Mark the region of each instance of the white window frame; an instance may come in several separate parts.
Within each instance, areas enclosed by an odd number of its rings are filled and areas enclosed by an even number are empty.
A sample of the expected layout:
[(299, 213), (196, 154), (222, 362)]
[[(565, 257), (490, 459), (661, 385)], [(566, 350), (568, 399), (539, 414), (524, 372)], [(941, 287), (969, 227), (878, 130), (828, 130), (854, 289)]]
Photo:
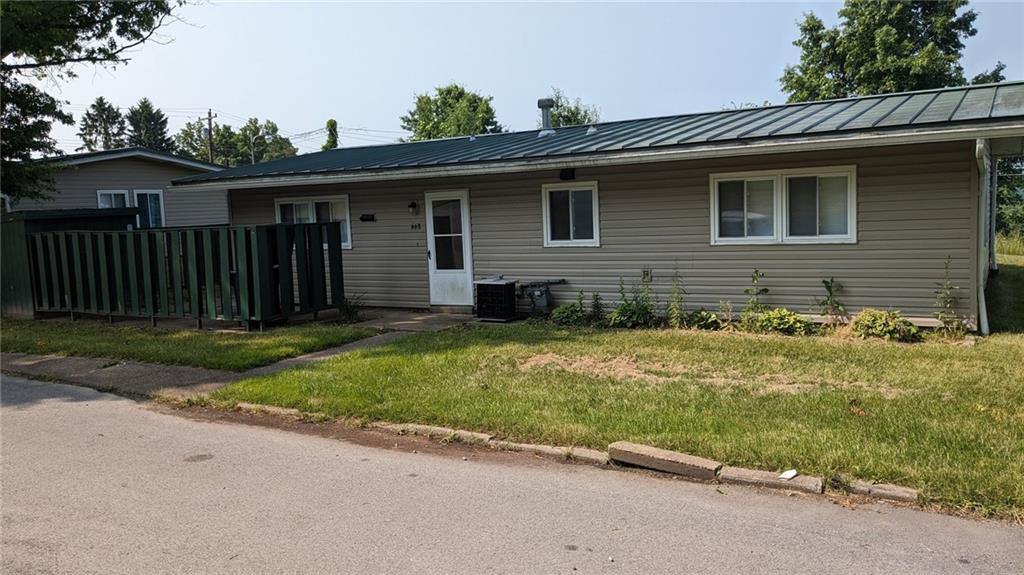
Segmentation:
[(318, 196), (288, 197), (275, 198), (274, 202), (275, 220), (276, 223), (281, 223), (280, 212), (280, 205), (285, 204), (300, 204), (304, 203), (308, 204), (311, 216), (315, 219), (315, 202), (321, 202), (326, 201), (331, 202), (344, 201), (345, 205), (345, 219), (347, 223), (345, 230), (345, 237), (342, 238), (342, 249), (352, 249), (352, 222), (350, 214), (350, 202), (348, 194), (338, 194), (340, 195)]
[[(597, 181), (568, 181), (542, 185), (543, 240), (544, 247), (600, 247), (600, 215), (598, 185)], [(593, 239), (573, 240), (551, 240), (550, 219), (550, 203), (549, 199), (551, 191), (564, 191), (587, 190), (593, 193), (593, 225), (594, 235)], [(570, 200), (570, 218), (572, 218), (571, 202)]]
[(123, 195), (125, 202), (125, 207), (131, 207), (131, 203), (130, 190), (126, 189), (103, 189), (96, 191), (97, 208), (101, 207), (100, 197), (104, 194), (114, 194)]
[[(160, 197), (161, 217), (161, 227), (167, 227), (165, 214), (164, 191), (163, 189), (132, 189), (132, 199), (134, 203), (134, 207), (139, 208), (138, 200), (139, 194), (155, 194)], [(137, 214), (137, 226), (141, 228), (141, 214)]]
[[(765, 171), (754, 171), (710, 174), (710, 208), (711, 224), (710, 245), (761, 245), (784, 244), (857, 244), (857, 171), (855, 165), (845, 165)], [(804, 236), (789, 236), (788, 201), (788, 178), (801, 176), (815, 176), (819, 177), (846, 176), (848, 184), (847, 205), (848, 233), (840, 235)], [(773, 236), (746, 238), (719, 238), (718, 183), (722, 181), (749, 180), (765, 180), (774, 179), (774, 196), (773, 201), (774, 219)]]

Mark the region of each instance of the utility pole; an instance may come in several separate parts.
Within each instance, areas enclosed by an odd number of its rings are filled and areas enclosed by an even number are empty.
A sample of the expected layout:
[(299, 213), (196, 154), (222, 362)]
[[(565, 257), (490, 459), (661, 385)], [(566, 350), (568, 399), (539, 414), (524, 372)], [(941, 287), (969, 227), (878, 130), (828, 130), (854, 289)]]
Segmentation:
[(212, 142), (213, 132), (212, 123), (213, 119), (217, 117), (217, 115), (212, 114), (212, 109), (208, 109), (207, 121), (208, 123), (207, 137), (208, 151), (208, 160), (210, 164), (214, 163), (213, 154), (213, 140)]

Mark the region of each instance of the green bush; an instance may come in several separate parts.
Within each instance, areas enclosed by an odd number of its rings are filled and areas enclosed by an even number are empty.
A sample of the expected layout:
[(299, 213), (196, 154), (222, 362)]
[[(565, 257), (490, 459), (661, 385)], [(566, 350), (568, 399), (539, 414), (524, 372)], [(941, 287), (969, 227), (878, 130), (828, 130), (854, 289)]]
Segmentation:
[(627, 296), (621, 278), (620, 281), (620, 301), (609, 314), (607, 319), (609, 327), (624, 328), (639, 328), (652, 327), (657, 324), (656, 308), (649, 287), (645, 286), (641, 288), (634, 287), (631, 294)]
[(775, 308), (757, 314), (753, 319), (752, 331), (759, 333), (777, 333), (787, 335), (805, 335), (811, 332), (811, 323), (799, 314), (784, 308)]
[(899, 311), (891, 310), (865, 309), (852, 319), (851, 327), (854, 333), (862, 338), (875, 337), (893, 341), (908, 342), (918, 341), (921, 336), (919, 329), (901, 315)]
[(592, 295), (589, 314), (589, 319), (592, 324), (599, 327), (604, 325), (606, 318), (606, 313), (603, 300), (599, 292), (595, 291)]
[(558, 325), (567, 326), (579, 327), (587, 325), (590, 319), (588, 311), (583, 302), (583, 293), (581, 289), (575, 302), (560, 305), (554, 309), (551, 315), (551, 319)]
[(685, 291), (682, 286), (680, 277), (677, 271), (673, 279), (673, 284), (668, 306), (666, 312), (666, 317), (669, 327), (676, 329), (685, 327), (687, 318), (685, 308), (684, 297)]
[(717, 330), (722, 328), (724, 323), (717, 313), (700, 309), (689, 314), (686, 319), (686, 326), (697, 329), (706, 330)]

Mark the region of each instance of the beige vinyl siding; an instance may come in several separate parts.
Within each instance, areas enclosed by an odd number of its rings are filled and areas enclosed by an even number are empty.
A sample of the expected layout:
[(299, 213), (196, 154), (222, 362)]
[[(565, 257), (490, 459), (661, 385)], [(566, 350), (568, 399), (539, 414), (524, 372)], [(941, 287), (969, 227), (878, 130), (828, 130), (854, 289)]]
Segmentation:
[[(920, 319), (931, 316), (936, 281), (941, 281), (944, 258), (952, 256), (952, 280), (960, 286), (962, 312), (976, 315), (974, 256), (976, 245), (977, 184), (974, 172), (973, 141), (599, 168), (577, 168), (577, 181), (598, 181), (601, 247), (543, 247), (541, 185), (558, 182), (558, 171), (392, 183), (328, 185), (278, 190), (232, 191), (235, 223), (272, 223), (274, 196), (343, 193), (350, 195), (354, 249), (345, 252), (346, 292), (364, 293), (367, 304), (423, 307), (429, 304), (424, 229), (413, 229), (411, 224), (423, 222), (423, 191), (462, 188), (470, 189), (474, 274), (477, 278), (501, 274), (518, 280), (565, 279), (569, 283), (553, 287), (557, 302), (571, 301), (578, 290), (599, 291), (608, 302), (616, 300), (620, 276), (629, 288), (647, 267), (653, 272), (651, 287), (662, 305), (666, 302), (674, 273), (681, 274), (688, 307), (717, 308), (721, 300), (729, 300), (738, 311), (746, 298), (743, 292), (755, 267), (765, 273), (766, 303), (808, 313), (823, 293), (822, 279), (834, 276), (844, 287), (839, 296), (851, 312), (866, 307), (893, 308)], [(857, 243), (797, 245), (710, 245), (710, 174), (715, 173), (842, 165), (857, 165)], [(358, 222), (361, 213), (377, 213), (378, 222)], [(420, 203), (420, 213), (412, 217), (406, 207), (411, 200)]]
[(20, 201), (15, 210), (98, 208), (97, 190), (129, 190), (142, 190), (163, 189), (165, 226), (193, 226), (227, 224), (229, 219), (226, 192), (191, 192), (172, 189), (170, 182), (174, 179), (201, 173), (201, 170), (138, 158), (120, 158), (60, 168), (55, 175), (56, 193), (47, 201)]
[[(424, 308), (429, 306), (429, 291), (427, 274), (425, 224), (422, 187), (407, 187), (386, 189), (378, 184), (369, 189), (333, 186), (296, 187), (280, 189), (231, 190), (230, 195), (233, 223), (239, 225), (275, 223), (274, 200), (280, 198), (345, 194), (349, 195), (349, 206), (352, 249), (343, 250), (342, 257), (346, 297), (355, 298), (362, 304), (375, 306)], [(419, 207), (418, 213), (410, 215), (407, 204), (415, 200)], [(374, 214), (375, 221), (367, 222), (359, 221), (362, 214)]]

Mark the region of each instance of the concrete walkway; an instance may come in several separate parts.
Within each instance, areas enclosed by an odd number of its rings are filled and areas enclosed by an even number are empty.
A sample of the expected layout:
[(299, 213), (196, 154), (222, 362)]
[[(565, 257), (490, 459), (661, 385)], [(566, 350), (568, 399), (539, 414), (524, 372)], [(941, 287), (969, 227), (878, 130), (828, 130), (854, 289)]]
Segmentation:
[(210, 393), (236, 380), (272, 374), (353, 351), (382, 346), (417, 332), (434, 332), (470, 322), (474, 319), (468, 315), (397, 310), (369, 309), (366, 313), (369, 319), (354, 325), (391, 331), (343, 345), (287, 359), (239, 373), (200, 368), (115, 360), (106, 358), (72, 357), (5, 352), (0, 353), (0, 367), (4, 372), (27, 376), (32, 378), (65, 382), (132, 397), (145, 397), (168, 396), (181, 398)]

